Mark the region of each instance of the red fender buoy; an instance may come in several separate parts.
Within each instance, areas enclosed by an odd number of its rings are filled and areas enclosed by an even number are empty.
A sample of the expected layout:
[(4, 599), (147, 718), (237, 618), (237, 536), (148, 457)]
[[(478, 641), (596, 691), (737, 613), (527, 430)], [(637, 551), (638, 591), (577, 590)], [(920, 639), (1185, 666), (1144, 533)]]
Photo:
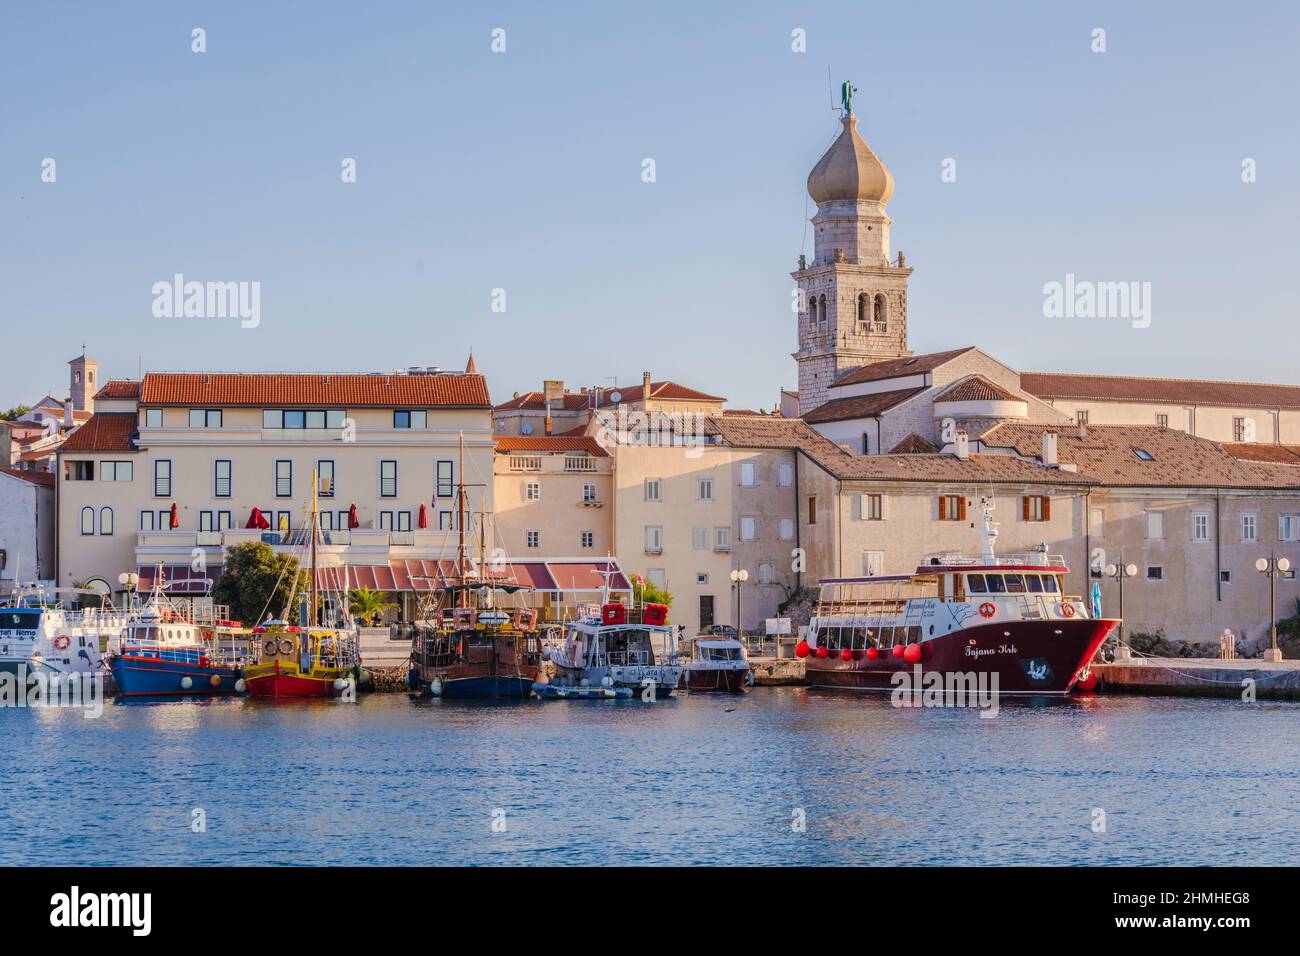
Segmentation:
[(904, 653), (904, 649), (903, 645), (896, 644), (892, 648), (892, 655), (896, 658), (901, 658)]
[(879, 656), (879, 652), (876, 647), (871, 647), (866, 650), (866, 656), (868, 660), (876, 660)]
[(1077, 691), (1083, 693), (1089, 693), (1095, 690), (1097, 683), (1097, 677), (1096, 673), (1089, 670), (1086, 676), (1076, 681), (1074, 688)]
[(922, 652), (920, 645), (916, 643), (911, 643), (906, 646), (904, 653), (905, 660), (909, 663), (917, 663), (921, 660)]
[(852, 650), (846, 648), (841, 651), (840, 656), (842, 660), (847, 661), (851, 661), (853, 658), (853, 654)]
[(806, 658), (810, 652), (810, 647), (807, 641), (801, 640), (796, 644), (795, 651), (796, 658)]
[(818, 658), (826, 658), (828, 655), (828, 649), (824, 646), (818, 646), (815, 653)]

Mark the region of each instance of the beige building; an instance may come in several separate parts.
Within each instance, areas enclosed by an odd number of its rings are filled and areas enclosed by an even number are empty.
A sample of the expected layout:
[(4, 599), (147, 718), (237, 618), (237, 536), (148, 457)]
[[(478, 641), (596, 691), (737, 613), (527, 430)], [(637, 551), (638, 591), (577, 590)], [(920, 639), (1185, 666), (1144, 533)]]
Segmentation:
[(263, 540), (264, 532), (248, 526), (254, 508), (268, 518), (276, 548), (284, 551), (280, 529), (301, 529), (314, 473), (320, 478), (320, 520), (329, 541), (320, 551), (323, 565), (367, 570), (350, 583), (396, 593), (408, 617), (416, 594), (446, 569), (457, 550), (455, 487), (461, 479), (461, 438), (468, 511), (476, 516), (492, 507), (494, 457), (489, 394), (483, 377), (477, 373), (307, 374), (149, 373), (141, 383), (112, 382), (101, 391), (95, 415), (72, 434), (59, 453), (58, 510), (59, 584), (82, 581), (107, 592), (121, 592), (118, 574), (137, 570), (147, 583), (160, 563), (177, 589), (203, 593), (219, 573), (225, 548), (241, 542)]
[(613, 532), (612, 456), (593, 439), (585, 436), (497, 436), (494, 475), (495, 541), (513, 559), (524, 561), (538, 556), (603, 558), (614, 552)]
[(601, 412), (648, 413), (684, 416), (701, 416), (720, 413), (725, 402), (724, 398), (707, 394), (671, 381), (653, 381), (650, 372), (644, 372), (640, 385), (621, 387), (582, 387), (576, 392), (568, 389), (561, 379), (546, 380), (541, 391), (518, 393), (493, 409), (494, 427), (498, 435), (533, 436), (588, 433), (592, 422)]

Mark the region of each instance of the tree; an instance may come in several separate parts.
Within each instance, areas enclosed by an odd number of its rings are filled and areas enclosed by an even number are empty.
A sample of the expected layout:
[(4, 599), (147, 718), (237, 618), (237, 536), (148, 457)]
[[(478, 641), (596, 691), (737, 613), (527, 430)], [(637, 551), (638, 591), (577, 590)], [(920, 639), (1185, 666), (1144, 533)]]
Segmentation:
[(2, 414), (0, 414), (0, 418), (10, 421), (14, 421), (22, 415), (30, 411), (30, 406), (24, 404), (20, 404), (11, 408)]
[(355, 618), (363, 620), (370, 619), (378, 620), (387, 610), (398, 607), (395, 603), (388, 601), (384, 592), (363, 588), (359, 588), (351, 591), (349, 595), (349, 612)]
[(264, 542), (249, 542), (228, 547), (222, 572), (213, 589), (213, 602), (229, 606), (234, 617), (249, 626), (259, 624), (268, 614), (278, 616), (284, 609), (296, 580), (298, 594), (306, 593), (310, 586), (308, 573), (292, 555), (276, 555), (271, 545)]
[(658, 603), (671, 606), (673, 599), (671, 594), (640, 575), (633, 575), (633, 604), (642, 606), (646, 603)]

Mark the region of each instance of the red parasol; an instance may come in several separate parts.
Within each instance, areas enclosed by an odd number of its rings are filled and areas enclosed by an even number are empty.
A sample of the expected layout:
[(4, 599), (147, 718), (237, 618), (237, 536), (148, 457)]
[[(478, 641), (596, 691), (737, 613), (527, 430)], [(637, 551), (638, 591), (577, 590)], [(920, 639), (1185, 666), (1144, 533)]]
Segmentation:
[(251, 512), (245, 527), (249, 529), (267, 530), (270, 526), (269, 522), (258, 507), (254, 507)]
[(170, 510), (169, 528), (174, 529), (179, 527), (178, 507), (174, 501)]
[(359, 527), (359, 521), (357, 515), (357, 508), (354, 502), (350, 507), (348, 514), (348, 525), (349, 529), (354, 529)]
[(418, 516), (418, 528), (423, 530), (428, 528), (428, 518), (426, 506), (422, 503), (421, 503)]

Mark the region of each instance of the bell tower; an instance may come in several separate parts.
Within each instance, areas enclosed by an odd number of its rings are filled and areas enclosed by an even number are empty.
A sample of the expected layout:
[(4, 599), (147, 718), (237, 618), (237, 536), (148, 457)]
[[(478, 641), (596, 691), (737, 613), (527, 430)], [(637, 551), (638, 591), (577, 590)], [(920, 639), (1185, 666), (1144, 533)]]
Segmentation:
[(801, 255), (798, 269), (791, 274), (799, 288), (798, 349), (793, 355), (799, 366), (799, 411), (803, 415), (827, 401), (827, 387), (844, 372), (876, 361), (910, 355), (907, 345), (907, 282), (911, 272), (902, 254), (891, 260), (889, 230), (892, 223), (885, 210), (894, 188), (893, 177), (857, 132), (857, 118), (852, 111), (852, 87), (846, 82), (841, 90), (844, 109), (841, 134), (814, 167), (808, 179), (808, 192), (818, 206), (812, 221), (814, 229), (814, 256), (811, 262)]

